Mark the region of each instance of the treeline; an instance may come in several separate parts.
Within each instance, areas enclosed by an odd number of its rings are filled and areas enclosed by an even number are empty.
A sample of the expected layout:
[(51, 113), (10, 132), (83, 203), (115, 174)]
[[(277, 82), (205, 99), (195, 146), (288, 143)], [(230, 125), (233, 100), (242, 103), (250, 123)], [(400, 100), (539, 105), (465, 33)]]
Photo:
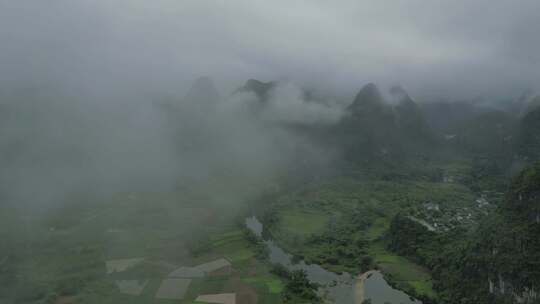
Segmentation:
[(273, 264), (272, 267), (271, 272), (285, 280), (286, 284), (282, 294), (282, 299), (284, 303), (311, 303), (313, 304), (322, 303), (322, 299), (317, 293), (319, 285), (316, 284), (309, 281), (307, 274), (304, 270), (298, 270), (290, 271), (281, 264)]

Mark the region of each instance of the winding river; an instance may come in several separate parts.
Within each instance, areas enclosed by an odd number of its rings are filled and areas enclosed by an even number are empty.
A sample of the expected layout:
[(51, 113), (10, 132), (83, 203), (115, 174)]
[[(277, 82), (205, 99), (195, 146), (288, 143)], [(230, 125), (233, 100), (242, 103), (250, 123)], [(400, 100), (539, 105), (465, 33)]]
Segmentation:
[[(387, 303), (398, 304), (417, 304), (422, 302), (411, 298), (406, 294), (398, 290), (392, 288), (384, 279), (381, 273), (377, 271), (370, 271), (355, 277), (348, 273), (344, 273), (340, 275), (326, 270), (318, 265), (312, 264), (308, 265), (303, 260), (297, 263), (293, 263), (292, 255), (288, 254), (274, 243), (270, 238), (263, 241), (269, 249), (269, 258), (270, 262), (280, 264), (291, 270), (304, 270), (307, 274), (309, 280), (322, 285), (319, 289), (319, 294), (332, 303), (341, 304), (360, 304), (366, 299), (371, 299), (371, 304), (383, 304)], [(258, 236), (262, 238), (263, 226), (261, 222), (254, 216), (246, 218), (246, 226)]]

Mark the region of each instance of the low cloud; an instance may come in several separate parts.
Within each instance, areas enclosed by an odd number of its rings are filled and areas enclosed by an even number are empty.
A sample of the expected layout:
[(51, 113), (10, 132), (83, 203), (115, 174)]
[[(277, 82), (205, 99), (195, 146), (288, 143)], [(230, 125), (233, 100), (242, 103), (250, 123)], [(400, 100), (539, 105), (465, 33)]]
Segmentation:
[(282, 122), (309, 124), (332, 124), (337, 123), (343, 114), (343, 110), (334, 102), (330, 100), (325, 103), (305, 100), (303, 96), (303, 91), (291, 84), (279, 84), (276, 88), (272, 90), (270, 97), (265, 107), (261, 116), (263, 120)]
[(3, 68), (0, 78), (0, 87), (13, 84), (51, 85), (67, 87), (75, 93), (88, 95), (97, 91), (110, 94), (120, 91), (139, 90), (177, 94), (186, 90), (188, 83), (199, 75), (212, 75), (222, 89), (230, 91), (248, 78), (275, 79), (285, 76), (300, 84), (333, 90), (351, 97), (364, 83), (373, 82), (383, 85), (401, 83), (415, 96), (430, 96), (443, 95), (451, 99), (480, 96), (512, 95), (526, 88), (538, 89), (540, 44), (534, 33), (540, 14), (540, 4), (534, 0), (525, 0), (518, 3), (481, 0), (465, 1), (425, 1), (419, 0), (362, 2), (347, 0), (337, 2), (305, 1), (206, 1), (83, 0), (79, 1), (55, 0), (46, 2), (34, 1), (0, 1), (0, 64)]

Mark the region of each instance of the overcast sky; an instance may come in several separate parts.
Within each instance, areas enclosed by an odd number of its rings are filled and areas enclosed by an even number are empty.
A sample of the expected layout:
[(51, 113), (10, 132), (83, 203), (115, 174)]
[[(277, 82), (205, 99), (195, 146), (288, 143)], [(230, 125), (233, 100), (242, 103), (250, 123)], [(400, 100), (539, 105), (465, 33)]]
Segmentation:
[(189, 83), (198, 76), (211, 75), (222, 90), (230, 90), (250, 77), (265, 80), (288, 78), (300, 84), (352, 94), (367, 82), (375, 82), (384, 86), (396, 83), (404, 85), (414, 96), (436, 95), (471, 96), (492, 93), (503, 95), (528, 88), (540, 88), (540, 1), (536, 0), (411, 0), (377, 1), (217, 0), (0, 0), (0, 87), (25, 86), (58, 86), (90, 94), (143, 90), (175, 94), (185, 92)]

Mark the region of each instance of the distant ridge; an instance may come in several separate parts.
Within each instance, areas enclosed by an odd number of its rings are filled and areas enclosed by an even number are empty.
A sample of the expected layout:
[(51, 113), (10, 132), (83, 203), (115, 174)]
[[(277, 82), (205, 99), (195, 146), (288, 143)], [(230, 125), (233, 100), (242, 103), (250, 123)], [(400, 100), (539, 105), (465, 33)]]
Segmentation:
[(244, 85), (234, 92), (252, 92), (257, 96), (259, 100), (264, 102), (269, 99), (271, 90), (275, 88), (278, 82), (272, 81), (268, 82), (264, 82), (254, 79), (248, 79)]

